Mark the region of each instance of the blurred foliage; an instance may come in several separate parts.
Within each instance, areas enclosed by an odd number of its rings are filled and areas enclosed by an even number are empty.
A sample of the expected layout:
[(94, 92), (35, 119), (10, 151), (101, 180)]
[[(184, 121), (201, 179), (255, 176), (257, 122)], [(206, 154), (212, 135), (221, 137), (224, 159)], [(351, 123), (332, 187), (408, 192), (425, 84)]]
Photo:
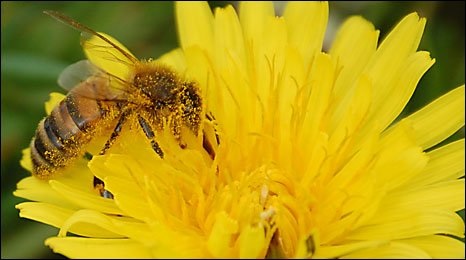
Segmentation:
[[(118, 39), (138, 57), (142, 58), (157, 57), (177, 46), (176, 27), (172, 2), (1, 2), (1, 185), (2, 189), (1, 204), (1, 258), (59, 258), (63, 256), (53, 254), (43, 243), (44, 239), (57, 234), (57, 230), (46, 225), (19, 218), (18, 213), (14, 206), (22, 200), (12, 195), (18, 181), (29, 174), (19, 166), (22, 149), (27, 147), (34, 133), (37, 124), (44, 115), (44, 103), (52, 91), (64, 92), (56, 83), (57, 75), (68, 65), (84, 58), (79, 42), (79, 33), (43, 14), (42, 10), (55, 10), (60, 11), (98, 31), (106, 32)], [(330, 2), (330, 11), (329, 34), (348, 16), (356, 14), (361, 15), (373, 23), (381, 32), (381, 39), (406, 14), (416, 11), (428, 19), (420, 49), (430, 51), (432, 57), (436, 58), (436, 63), (423, 77), (412, 99), (403, 113), (410, 113), (457, 86), (464, 83), (464, 35), (464, 2)], [(447, 140), (449, 141), (464, 137), (464, 128)], [(224, 6), (227, 2), (214, 2), (211, 6)]]

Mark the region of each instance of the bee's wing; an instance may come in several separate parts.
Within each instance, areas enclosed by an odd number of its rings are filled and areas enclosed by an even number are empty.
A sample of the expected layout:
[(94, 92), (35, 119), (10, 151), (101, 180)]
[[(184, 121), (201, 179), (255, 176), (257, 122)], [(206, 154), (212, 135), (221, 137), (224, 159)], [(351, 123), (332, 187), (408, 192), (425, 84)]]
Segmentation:
[(132, 55), (131, 52), (115, 39), (112, 37), (103, 33), (97, 32), (65, 15), (55, 11), (45, 11), (43, 12), (81, 32), (81, 44), (88, 59), (97, 67), (103, 69), (107, 73), (123, 81), (127, 80), (135, 66), (139, 62), (137, 58)]
[[(100, 69), (87, 60), (82, 60), (68, 66), (60, 75), (58, 79), (58, 84), (65, 89), (76, 94), (89, 98), (101, 100), (119, 100), (124, 99), (126, 92), (124, 86), (120, 81), (120, 80), (113, 77)], [(88, 84), (82, 84), (86, 82)]]
[(95, 65), (100, 68), (105, 70), (109, 74), (113, 75), (113, 76), (122, 80), (127, 80), (138, 61), (124, 46), (111, 36), (103, 33), (97, 33), (95, 34), (84, 31), (81, 34), (81, 44), (87, 58)]

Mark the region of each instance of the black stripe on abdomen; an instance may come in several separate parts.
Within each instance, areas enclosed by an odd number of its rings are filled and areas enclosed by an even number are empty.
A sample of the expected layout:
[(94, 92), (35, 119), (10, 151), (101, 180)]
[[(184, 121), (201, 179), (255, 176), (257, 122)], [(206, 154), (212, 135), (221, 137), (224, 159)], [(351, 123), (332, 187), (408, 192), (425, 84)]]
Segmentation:
[(58, 137), (58, 129), (57, 131), (58, 126), (57, 125), (54, 117), (50, 115), (45, 119), (44, 124), (44, 129), (50, 141), (54, 146), (60, 150), (64, 149), (64, 144), (62, 139)]
[(66, 99), (65, 98), (66, 107), (71, 118), (78, 128), (83, 132), (87, 132), (88, 128), (95, 121), (101, 119), (104, 113), (99, 102), (95, 99), (84, 97), (72, 93), (68, 95)]
[(45, 125), (45, 120), (40, 122), (33, 142), (30, 147), (35, 149), (36, 156), (40, 156), (42, 160), (46, 161), (49, 164), (55, 166), (62, 166), (61, 158), (63, 158), (67, 152), (66, 153), (66, 149), (60, 149), (54, 141), (49, 138)]

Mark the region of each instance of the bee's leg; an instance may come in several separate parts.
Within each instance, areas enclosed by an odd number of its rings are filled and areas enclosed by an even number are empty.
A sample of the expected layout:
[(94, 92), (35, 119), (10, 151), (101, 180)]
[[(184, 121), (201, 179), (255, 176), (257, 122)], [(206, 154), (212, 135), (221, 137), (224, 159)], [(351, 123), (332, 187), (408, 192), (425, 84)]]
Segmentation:
[(143, 117), (139, 116), (138, 115), (138, 119), (139, 123), (143, 130), (147, 138), (151, 141), (152, 148), (162, 159), (164, 156), (164, 154), (157, 142), (155, 140), (155, 136), (153, 131), (151, 127)]
[(94, 189), (98, 191), (101, 197), (108, 198), (108, 199), (112, 199), (114, 198), (112, 193), (105, 189), (105, 185), (103, 181), (95, 176), (94, 175), (93, 183)]
[(214, 147), (213, 142), (215, 142), (217, 147), (220, 143), (220, 142), (216, 127), (215, 119), (212, 114), (206, 113), (206, 119), (213, 123), (213, 130), (215, 134), (215, 140), (213, 140), (210, 138), (208, 138), (208, 133), (206, 133), (206, 129), (204, 127), (203, 132), (203, 147), (209, 155), (213, 161), (216, 155)]
[(187, 145), (184, 143), (181, 137), (181, 126), (179, 122), (179, 121), (176, 120), (172, 122), (172, 132), (174, 136), (176, 141), (178, 142), (179, 146), (183, 149), (185, 149)]
[(121, 114), (121, 115), (118, 122), (113, 131), (110, 137), (106, 142), (103, 149), (99, 152), (99, 155), (103, 155), (114, 143), (119, 135), (122, 129), (124, 123), (126, 122), (131, 111), (130, 109), (126, 110)]
[[(103, 155), (114, 143), (116, 139), (119, 135), (122, 129), (124, 123), (126, 122), (131, 111), (129, 108), (122, 113), (117, 124), (114, 129), (110, 137), (106, 142), (103, 149), (99, 152), (99, 155)], [(109, 191), (105, 189), (105, 186), (103, 181), (95, 176), (94, 175), (93, 183), (94, 189), (98, 191), (100, 194), (100, 196), (106, 198), (113, 199), (113, 194)]]

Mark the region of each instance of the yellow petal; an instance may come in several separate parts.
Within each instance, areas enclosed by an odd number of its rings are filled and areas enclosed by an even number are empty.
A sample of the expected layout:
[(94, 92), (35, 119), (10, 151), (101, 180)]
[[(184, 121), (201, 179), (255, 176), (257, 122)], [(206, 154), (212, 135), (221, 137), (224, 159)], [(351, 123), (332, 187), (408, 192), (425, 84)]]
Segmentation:
[(89, 189), (80, 189), (73, 187), (61, 182), (54, 180), (49, 181), (52, 188), (58, 192), (64, 197), (75, 204), (80, 206), (84, 208), (92, 209), (103, 212), (111, 214), (115, 214), (124, 215), (124, 213), (116, 206), (114, 201), (98, 196), (97, 192), (93, 191), (92, 182), (89, 183)]
[(356, 242), (349, 242), (342, 245), (330, 246), (321, 245), (313, 256), (313, 258), (319, 259), (328, 258), (342, 258), (342, 256), (346, 255), (352, 252), (356, 252), (365, 248), (369, 248), (380, 247), (380, 246), (388, 243), (388, 241), (379, 240), (368, 240), (370, 241)]
[(401, 71), (400, 69), (410, 55), (415, 52), (419, 44), (424, 28), (427, 19), (421, 18), (415, 13), (412, 13), (404, 18), (397, 25), (387, 36), (377, 50), (371, 61), (367, 64), (366, 71), (372, 80), (374, 87), (372, 112), (378, 113), (379, 107), (385, 104), (385, 100), (391, 95), (393, 87), (394, 87), (393, 80), (399, 78)]
[(357, 16), (353, 16), (345, 21), (338, 30), (329, 53), (334, 61), (341, 70), (336, 81), (334, 90), (337, 95), (343, 95), (349, 92), (353, 84), (376, 50), (379, 33), (372, 24), (361, 17)]
[(402, 240), (402, 242), (419, 248), (428, 253), (430, 257), (437, 259), (465, 259), (465, 243), (457, 239), (441, 235), (432, 235), (434, 236), (419, 237)]
[(157, 61), (167, 65), (171, 67), (183, 76), (186, 72), (186, 62), (185, 55), (181, 48), (177, 48), (161, 56)]
[(399, 65), (399, 72), (397, 77), (392, 80), (390, 89), (387, 93), (380, 105), (374, 102), (377, 108), (373, 115), (381, 126), (383, 129), (387, 126), (399, 115), (414, 92), (419, 81), (424, 73), (434, 64), (435, 60), (431, 59), (429, 53), (425, 52), (417, 52), (407, 58), (403, 63)]
[(233, 7), (230, 5), (224, 8), (218, 8), (215, 10), (214, 37), (216, 49), (215, 50), (215, 54), (213, 58), (216, 60), (216, 64), (220, 70), (227, 68), (227, 62), (236, 61), (238, 66), (244, 68), (246, 60), (244, 44), (243, 33), (238, 17)]
[[(128, 190), (128, 184), (131, 183), (123, 180), (123, 179), (116, 177), (108, 177), (104, 179), (106, 185), (106, 189), (113, 193), (115, 202), (118, 206), (118, 208), (125, 212), (125, 214), (137, 219), (147, 220), (148, 222), (153, 216), (153, 209), (149, 207), (146, 200), (141, 193), (141, 189), (134, 189), (134, 185), (131, 185)], [(126, 190), (126, 193), (122, 193), (123, 190)]]
[(414, 208), (430, 208), (441, 209), (451, 211), (458, 211), (464, 208), (465, 202), (465, 183), (463, 178), (458, 180), (453, 180), (446, 182), (441, 182), (425, 186), (420, 186), (412, 188), (406, 187), (401, 187), (394, 191), (381, 202), (384, 206), (385, 210), (383, 214), (386, 216), (390, 214), (386, 211), (402, 211)]
[(22, 167), (30, 172), (32, 172), (32, 164), (30, 152), (30, 148), (29, 147), (22, 150), (22, 156), (20, 162), (20, 164)]
[(104, 181), (106, 189), (110, 191), (114, 196), (114, 200), (104, 200), (113, 202), (116, 206), (127, 214), (137, 219), (147, 220), (149, 221), (152, 217), (149, 205), (147, 203), (147, 197), (145, 197), (140, 185), (139, 180), (135, 178), (132, 174), (137, 173), (141, 175), (140, 177), (142, 180), (144, 171), (138, 163), (134, 163), (134, 159), (126, 155), (110, 154), (107, 156), (95, 156), (89, 165), (91, 169), (97, 177)]
[(245, 40), (247, 44), (253, 44), (253, 46), (261, 46), (262, 38), (264, 31), (265, 22), (270, 18), (275, 16), (274, 7), (272, 2), (268, 1), (257, 1), (259, 2), (251, 1), (243, 1), (239, 3), (239, 14), (241, 23), (244, 33)]
[(465, 87), (463, 85), (447, 93), (405, 119), (412, 121), (415, 136), (417, 143), (425, 149), (429, 148), (445, 139), (462, 127), (465, 122)]
[[(422, 209), (416, 208), (409, 211), (395, 213), (391, 216), (384, 216), (382, 207), (380, 214), (376, 217), (373, 218), (373, 220), (381, 223), (371, 223), (356, 230), (345, 238), (350, 239), (360, 240), (383, 239), (391, 240), (436, 234), (440, 233), (449, 234), (460, 237), (464, 237), (464, 223), (461, 217), (454, 212), (434, 209)], [(391, 219), (382, 219), (385, 217), (390, 218)]]
[(52, 188), (47, 181), (44, 181), (32, 176), (23, 179), (17, 183), (17, 190), (12, 193), (16, 196), (35, 201), (38, 201), (48, 203), (70, 209), (77, 209), (78, 207), (62, 196), (60, 196), (58, 192), (52, 189)]
[(371, 169), (379, 175), (379, 180), (387, 190), (390, 190), (400, 186), (415, 176), (419, 174), (428, 162), (428, 158), (419, 147), (403, 147), (395, 144), (391, 147), (388, 147), (379, 154), (380, 158)]
[(345, 90), (339, 96), (337, 92), (334, 96), (337, 104), (334, 108), (334, 112), (331, 116), (329, 126), (329, 130), (331, 138), (330, 148), (332, 152), (336, 151), (341, 149), (341, 143), (349, 136), (357, 136), (362, 141), (366, 139), (367, 131), (371, 131), (368, 124), (365, 129), (362, 129), (367, 118), (368, 112), (371, 105), (372, 91), (372, 85), (368, 77), (363, 75), (357, 78), (353, 88)]
[(157, 258), (180, 258), (184, 259), (189, 258), (209, 258), (213, 257), (205, 250), (205, 242), (204, 237), (183, 231), (176, 231), (158, 222), (154, 221), (151, 223), (152, 239), (155, 242), (152, 248), (152, 254)]
[(95, 259), (98, 258), (104, 258), (108, 259), (113, 258), (123, 259), (136, 258), (152, 258), (150, 250), (141, 244), (130, 239), (104, 239), (92, 238), (70, 237), (54, 237), (46, 239), (45, 243), (46, 245), (52, 248), (55, 253), (59, 253), (70, 258), (76, 258), (80, 259), (89, 258)]
[(465, 170), (464, 157), (465, 159), (465, 139), (460, 139), (426, 153), (430, 160), (422, 172), (409, 181), (408, 188), (409, 186), (416, 187), (420, 187), (425, 185), (434, 184), (443, 181), (456, 179), (464, 176)]
[(331, 100), (332, 87), (333, 87), (335, 71), (334, 65), (328, 54), (321, 53), (316, 56), (311, 71), (311, 78), (308, 80), (313, 83), (310, 87), (310, 95), (305, 108), (305, 117), (303, 120), (302, 124), (308, 127), (301, 127), (307, 132), (303, 132), (303, 137), (309, 139), (297, 140), (297, 143), (313, 143), (317, 135), (325, 121), (324, 117)]
[(58, 105), (62, 99), (63, 100), (65, 97), (66, 96), (61, 93), (52, 92), (51, 94), (50, 92), (50, 98), (45, 104), (45, 110), (48, 116), (48, 114), (50, 114), (54, 107)]
[(375, 247), (364, 249), (342, 256), (342, 258), (357, 259), (376, 259), (380, 258), (393, 259), (409, 259), (413, 258), (418, 259), (426, 259), (430, 258), (427, 252), (415, 246), (410, 245), (405, 243), (397, 242), (390, 242), (389, 244), (383, 245), (379, 247)]
[(315, 55), (321, 51), (326, 29), (328, 18), (328, 2), (323, 2), (289, 1), (283, 15), (286, 21), (288, 36), (288, 43), (297, 48), (302, 56), (305, 63), (304, 65), (307, 69)]
[(413, 131), (409, 124), (402, 122), (395, 127), (390, 131), (384, 134), (381, 139), (379, 157), (374, 166), (373, 171), (380, 175), (379, 180), (381, 184), (389, 190), (397, 187), (405, 183), (420, 173), (427, 163), (429, 158), (424, 154), (421, 148), (415, 145), (412, 131)]
[(233, 234), (237, 233), (238, 229), (238, 224), (235, 220), (230, 218), (226, 213), (222, 211), (223, 212), (217, 213), (214, 225), (208, 239), (207, 243), (207, 247), (214, 257), (221, 257), (219, 258), (225, 257), (231, 254), (230, 239)]
[(264, 232), (264, 227), (260, 226), (253, 227), (247, 226), (241, 233), (239, 237), (239, 258), (262, 258), (264, 250), (267, 246)]
[(73, 210), (62, 208), (55, 205), (41, 202), (24, 202), (16, 205), (16, 209), (20, 210), (20, 217), (28, 218), (34, 220), (59, 228), (60, 228), (63, 222), (72, 214)]
[[(20, 217), (31, 219), (37, 221), (59, 228), (63, 227), (64, 224), (67, 223), (75, 211), (56, 206), (52, 204), (37, 202), (27, 202), (16, 205), (16, 208), (20, 210)], [(107, 229), (101, 228), (101, 223), (97, 222), (92, 222), (86, 221), (87, 223), (82, 222), (67, 228), (69, 232), (79, 235), (100, 238), (109, 238), (122, 237)]]
[(212, 51), (213, 47), (213, 16), (210, 8), (207, 2), (203, 1), (202, 2), (194, 1), (190, 2), (178, 1), (175, 4), (175, 8), (178, 33), (180, 45), (184, 49), (193, 46), (197, 46), (208, 52)]
[[(264, 24), (264, 31), (260, 40), (262, 41), (259, 46), (255, 46), (253, 64), (250, 65), (255, 75), (251, 75), (252, 79), (252, 86), (255, 96), (256, 94), (261, 102), (266, 102), (274, 89), (276, 87), (275, 78), (278, 71), (282, 71), (285, 63), (287, 41), (286, 26), (284, 18), (273, 18), (269, 17)], [(239, 100), (246, 96), (252, 96), (249, 88), (237, 88), (235, 91), (235, 97)], [(245, 122), (256, 122), (256, 118), (247, 118)], [(241, 111), (252, 111), (247, 107), (241, 107)], [(239, 102), (240, 106), (248, 103), (244, 102)], [(250, 117), (254, 113), (247, 113)]]
[[(78, 234), (91, 237), (100, 238), (120, 238), (125, 237), (120, 234), (118, 230), (109, 219), (110, 217), (99, 212), (94, 211), (92, 210), (85, 209), (76, 211), (69, 215), (69, 217), (62, 223), (60, 231), (58, 236), (62, 237), (66, 236), (67, 232), (73, 232), (73, 230), (77, 230), (85, 234), (79, 233)], [(87, 235), (84, 233), (89, 233), (90, 230), (92, 235)]]

